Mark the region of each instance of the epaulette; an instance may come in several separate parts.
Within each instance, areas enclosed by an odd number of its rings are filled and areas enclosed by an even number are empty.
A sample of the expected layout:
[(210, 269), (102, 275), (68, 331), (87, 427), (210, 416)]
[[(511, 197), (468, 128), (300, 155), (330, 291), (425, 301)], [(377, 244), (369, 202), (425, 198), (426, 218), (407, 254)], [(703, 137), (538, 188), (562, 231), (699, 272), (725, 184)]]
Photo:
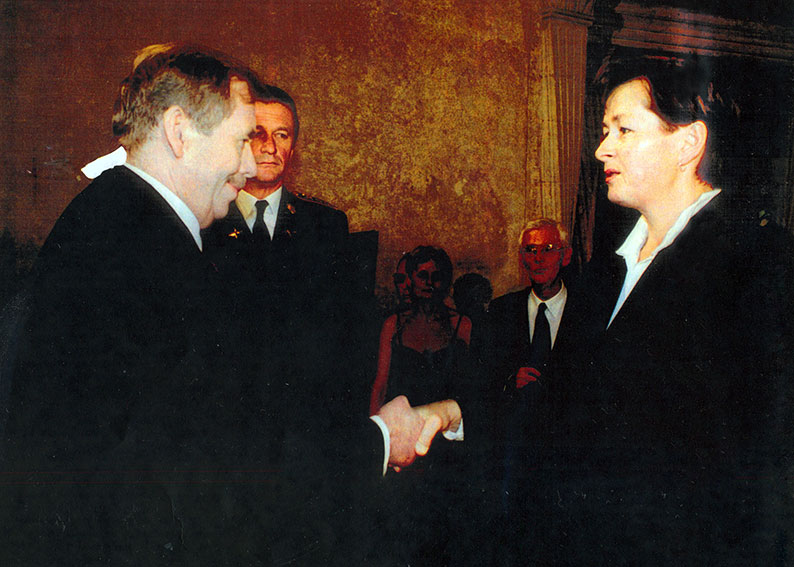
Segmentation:
[(293, 192), (293, 196), (294, 195), (300, 199), (305, 201), (310, 202), (317, 204), (334, 209), (337, 209), (333, 205), (328, 202), (316, 197), (312, 196), (299, 192)]

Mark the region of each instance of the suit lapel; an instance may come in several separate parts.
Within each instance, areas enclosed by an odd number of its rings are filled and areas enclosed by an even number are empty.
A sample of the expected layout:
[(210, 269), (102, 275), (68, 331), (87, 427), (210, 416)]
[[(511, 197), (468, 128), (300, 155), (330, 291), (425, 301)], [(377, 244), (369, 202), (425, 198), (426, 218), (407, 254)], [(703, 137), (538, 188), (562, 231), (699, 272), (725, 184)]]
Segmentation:
[(515, 322), (515, 331), (519, 341), (518, 343), (520, 355), (524, 361), (522, 364), (524, 364), (528, 361), (531, 354), (531, 345), (529, 336), (528, 301), (531, 288), (528, 287), (517, 296), (519, 300), (515, 310), (516, 317)]
[[(719, 194), (693, 216), (672, 244), (660, 251), (637, 282), (610, 326), (609, 330), (618, 327), (618, 323), (624, 319), (635, 321), (641, 319), (644, 306), (659, 304), (661, 295), (675, 282), (668, 276), (674, 273), (687, 273), (683, 270), (698, 269), (687, 264), (688, 251), (693, 250), (693, 244), (701, 240), (708, 240), (715, 229), (715, 219), (719, 218), (720, 199)], [(623, 258), (616, 255), (617, 263), (614, 273), (619, 274), (614, 283), (614, 300), (610, 303), (613, 309), (623, 285), (627, 269)]]
[(230, 204), (227, 216), (223, 219), (216, 221), (208, 232), (212, 234), (215, 239), (214, 244), (223, 248), (237, 249), (246, 248), (252, 237), (252, 233), (237, 206), (233, 200)]
[(233, 233), (238, 238), (248, 239), (252, 234), (246, 222), (235, 201), (231, 201), (229, 208), (229, 212), (225, 220), (229, 227), (229, 237), (234, 238)]

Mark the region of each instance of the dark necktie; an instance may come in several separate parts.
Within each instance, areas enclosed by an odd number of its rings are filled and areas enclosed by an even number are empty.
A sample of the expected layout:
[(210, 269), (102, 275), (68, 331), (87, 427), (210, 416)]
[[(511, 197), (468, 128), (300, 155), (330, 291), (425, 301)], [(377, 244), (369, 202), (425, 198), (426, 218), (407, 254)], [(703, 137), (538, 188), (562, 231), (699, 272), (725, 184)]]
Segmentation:
[(532, 342), (532, 351), (531, 355), (532, 361), (532, 366), (541, 371), (548, 359), (552, 344), (551, 339), (550, 326), (546, 315), (547, 307), (545, 303), (541, 302), (538, 307), (534, 325), (534, 332)]
[(260, 200), (255, 203), (256, 213), (256, 218), (252, 229), (254, 243), (262, 248), (267, 248), (270, 242), (270, 235), (264, 220), (264, 214), (268, 204), (267, 200)]

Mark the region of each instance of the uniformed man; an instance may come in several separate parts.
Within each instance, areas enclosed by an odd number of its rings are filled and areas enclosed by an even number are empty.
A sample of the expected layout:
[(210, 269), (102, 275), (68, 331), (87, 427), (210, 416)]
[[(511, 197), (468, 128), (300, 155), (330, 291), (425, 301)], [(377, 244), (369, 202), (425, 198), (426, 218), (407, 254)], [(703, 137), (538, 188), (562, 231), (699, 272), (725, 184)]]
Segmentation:
[[(317, 302), (325, 302), (329, 283), (339, 281), (342, 275), (341, 259), (348, 232), (347, 215), (322, 202), (285, 188), (284, 181), (292, 160), (299, 131), (299, 121), (294, 100), (280, 88), (259, 83), (253, 88), (256, 122), (256, 137), (251, 141), (256, 163), (256, 176), (251, 178), (230, 207), (229, 215), (209, 228), (208, 247), (221, 271), (226, 271), (232, 279), (248, 278), (245, 284), (254, 286), (260, 296), (265, 288), (282, 300), (288, 295), (299, 296), (301, 303), (310, 303), (317, 309), (323, 309)], [(297, 286), (303, 294), (297, 293)]]
[(363, 564), (345, 553), (355, 548), (364, 553), (379, 542), (349, 522), (350, 513), (359, 511), (351, 501), (370, 494), (361, 488), (372, 478), (376, 494), (386, 462), (403, 468), (425, 452), (437, 429), (457, 428), (461, 410), (451, 401), (413, 410), (403, 398), (388, 404), (371, 420), (351, 414), (345, 429), (328, 427), (338, 406), (311, 388), (314, 374), (300, 381), (296, 365), (280, 367), (281, 360), (261, 356), (256, 375), (238, 365), (246, 350), (274, 351), (282, 345), (270, 335), (255, 335), (259, 348), (245, 338), (269, 326), (240, 327), (226, 318), (228, 286), (208, 264), (199, 230), (225, 214), (238, 189), (256, 170), (250, 141), (256, 128), (252, 72), (221, 54), (188, 44), (151, 49), (120, 86), (112, 126), (128, 154), (127, 163), (104, 172), (71, 202), (50, 233), (38, 257), (30, 285), (31, 312), (19, 331), (19, 346), (7, 405), (1, 409), (8, 419), (0, 444), (0, 565), (180, 565)]
[[(343, 399), (353, 404), (360, 404), (362, 415), (366, 406), (361, 374), (365, 365), (362, 361), (360, 304), (354, 278), (349, 278), (347, 269), (348, 221), (345, 214), (323, 202), (288, 189), (284, 183), (294, 156), (299, 132), (299, 119), (294, 99), (282, 89), (253, 80), (252, 92), (257, 129), (251, 143), (256, 165), (256, 175), (248, 179), (225, 218), (213, 224), (205, 234), (207, 251), (223, 278), (230, 282), (239, 298), (232, 316), (247, 333), (234, 355), (237, 363), (258, 366), (280, 363), (284, 373), (300, 377), (301, 388), (325, 399)], [(305, 376), (312, 376), (317, 379), (307, 384)]]

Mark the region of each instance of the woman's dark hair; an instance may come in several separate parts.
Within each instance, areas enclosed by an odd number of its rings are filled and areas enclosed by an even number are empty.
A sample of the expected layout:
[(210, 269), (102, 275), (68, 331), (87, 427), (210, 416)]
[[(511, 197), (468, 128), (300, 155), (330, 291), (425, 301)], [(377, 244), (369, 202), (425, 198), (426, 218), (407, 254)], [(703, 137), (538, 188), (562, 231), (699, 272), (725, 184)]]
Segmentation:
[(432, 246), (422, 245), (415, 248), (410, 254), (406, 261), (406, 273), (410, 275), (416, 271), (418, 266), (429, 261), (433, 261), (440, 272), (442, 276), (441, 287), (446, 295), (452, 283), (453, 268), (452, 263), (448, 255), (442, 248)]
[[(394, 280), (395, 290), (397, 290), (398, 278), (400, 278), (400, 283), (404, 282), (403, 278), (407, 278), (410, 276), (410, 272), (408, 270), (408, 260), (410, 256), (410, 252), (405, 252), (398, 261), (395, 266), (394, 273)], [(403, 265), (403, 272), (405, 273), (400, 274), (398, 273), (401, 265)], [(403, 301), (400, 297), (398, 292), (398, 300)]]
[(477, 273), (467, 273), (456, 279), (454, 283), (452, 298), (459, 312), (470, 317), (479, 313), (484, 313), (486, 304), (490, 302), (493, 296), (493, 290), (490, 281), (483, 276)]
[(739, 109), (728, 92), (715, 84), (715, 71), (710, 59), (693, 54), (673, 57), (642, 55), (607, 58), (597, 73), (595, 80), (601, 94), (601, 104), (603, 108), (610, 94), (619, 86), (634, 80), (640, 80), (646, 85), (650, 98), (650, 109), (662, 120), (666, 128), (671, 131), (678, 127), (702, 120), (710, 130), (705, 155), (700, 167), (701, 174), (709, 173), (710, 181), (722, 184), (721, 166), (715, 167), (728, 157), (727, 145), (738, 126), (737, 118)]
[(405, 270), (407, 275), (409, 273), (408, 270), (407, 266), (408, 260), (412, 253), (408, 252), (404, 252), (398, 261), (395, 265), (395, 271), (398, 269), (401, 264), (405, 263), (406, 264), (406, 268)]
[(596, 77), (596, 81), (602, 85), (604, 103), (612, 91), (619, 86), (632, 80), (641, 80), (646, 84), (651, 100), (650, 110), (657, 114), (667, 126), (673, 129), (677, 126), (689, 124), (701, 120), (710, 125), (714, 107), (723, 101), (715, 99), (711, 69), (704, 61), (694, 55), (681, 57), (640, 56), (609, 59), (603, 64)]

